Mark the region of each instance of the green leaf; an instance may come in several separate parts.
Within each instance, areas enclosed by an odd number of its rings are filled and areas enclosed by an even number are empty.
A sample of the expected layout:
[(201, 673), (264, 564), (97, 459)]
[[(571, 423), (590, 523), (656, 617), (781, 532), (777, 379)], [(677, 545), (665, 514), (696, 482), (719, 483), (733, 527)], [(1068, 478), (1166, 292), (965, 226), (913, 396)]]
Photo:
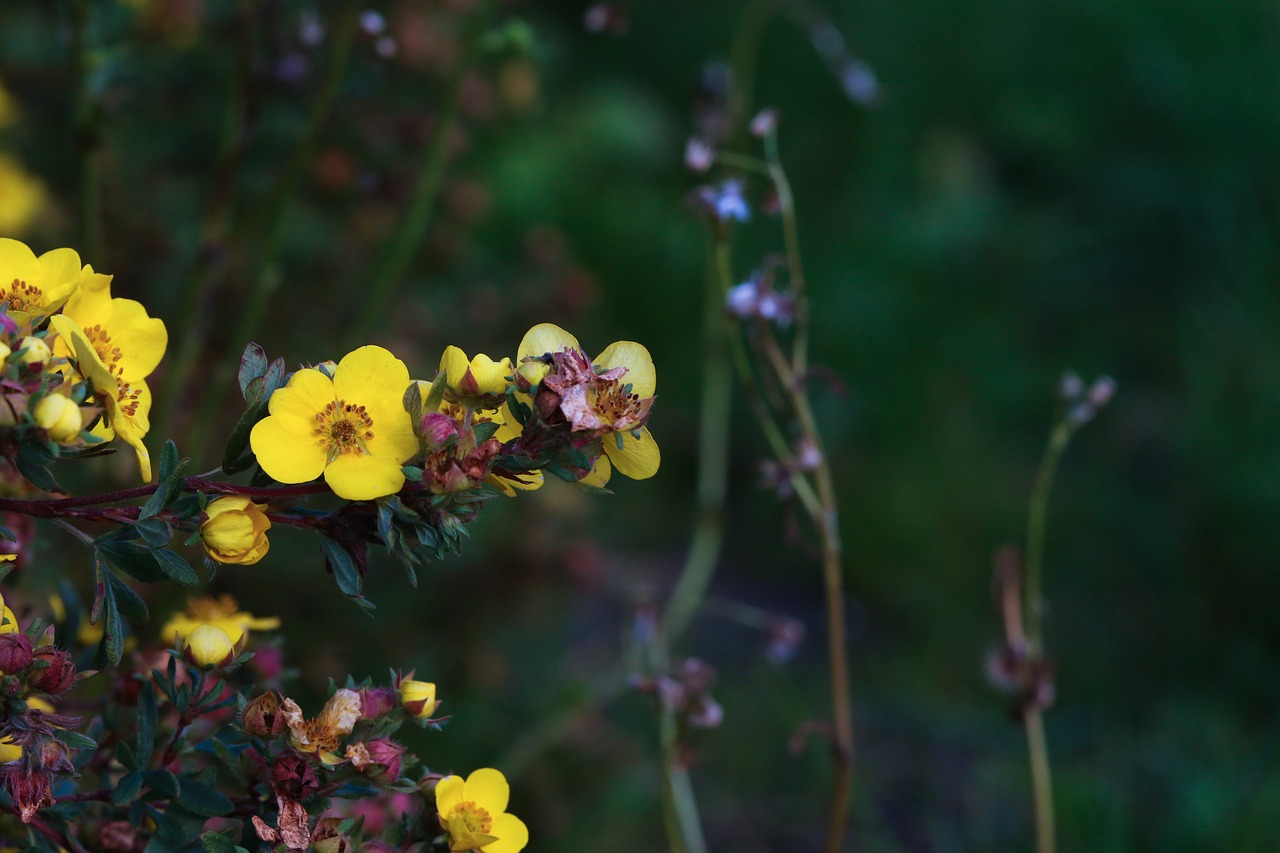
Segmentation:
[(132, 542), (105, 540), (100, 538), (96, 543), (97, 550), (110, 565), (136, 579), (145, 583), (161, 582), (167, 579), (167, 575), (161, 569), (150, 549)]
[[(103, 612), (102, 616), (104, 623), (103, 651), (110, 666), (118, 665), (123, 656), (124, 636), (124, 630), (113, 586), (108, 582), (105, 586), (106, 592), (103, 601)], [(108, 571), (106, 575), (110, 578), (112, 573)]]
[(248, 386), (251, 381), (264, 375), (268, 366), (268, 360), (262, 347), (256, 343), (251, 342), (245, 347), (240, 360), (238, 374), (239, 386), (243, 396), (248, 400)]
[(184, 777), (181, 781), (181, 790), (177, 800), (182, 807), (196, 814), (208, 817), (223, 816), (234, 810), (234, 804), (226, 797), (212, 787), (192, 778)]
[(118, 609), (130, 622), (139, 625), (149, 623), (149, 612), (143, 599), (117, 575), (109, 570), (106, 574), (108, 585), (112, 587), (113, 592)]
[(160, 569), (171, 579), (183, 585), (195, 585), (198, 581), (197, 575), (185, 558), (175, 552), (165, 549), (156, 549), (151, 552)]
[(158, 715), (156, 696), (152, 683), (148, 681), (141, 689), (137, 709), (138, 716), (137, 747), (136, 751), (138, 767), (145, 767), (149, 762), (153, 751)]
[(141, 791), (143, 777), (141, 772), (135, 771), (125, 775), (116, 784), (111, 793), (111, 802), (117, 806), (125, 806), (133, 802)]
[(69, 729), (57, 728), (52, 729), (52, 735), (54, 739), (75, 750), (94, 749), (97, 747), (97, 742), (91, 738), (85, 735)]
[(321, 537), (321, 544), (326, 560), (336, 580), (340, 590), (345, 594), (353, 598), (361, 596), (361, 577), (349, 552), (340, 545), (327, 537)]
[(59, 493), (64, 492), (47, 467), (52, 458), (43, 447), (25, 442), (19, 446), (15, 461), (20, 473), (30, 482), (41, 490)]
[(141, 538), (150, 546), (160, 548), (165, 546), (172, 539), (172, 530), (168, 522), (154, 517), (148, 517), (138, 522), (134, 527)]
[(411, 423), (416, 427), (421, 421), (423, 413), (423, 400), (420, 387), (418, 382), (411, 382), (404, 394), (402, 400), (402, 405), (411, 418)]
[(499, 427), (497, 423), (490, 421), (477, 424), (473, 427), (473, 431), (477, 444), (482, 444), (494, 435)]
[(441, 371), (431, 385), (426, 398), (423, 402), (423, 411), (426, 413), (433, 413), (439, 410), (447, 384), (447, 376), (446, 371)]
[(200, 836), (200, 842), (205, 853), (235, 853), (239, 849), (229, 835), (219, 832), (207, 831)]
[(169, 439), (162, 450), (158, 466), (158, 479), (164, 481), (172, 479), (185, 462), (180, 457), (175, 442)]
[(180, 786), (178, 778), (168, 770), (160, 769), (147, 771), (144, 773), (147, 785), (153, 790), (165, 797), (176, 798), (180, 795)]

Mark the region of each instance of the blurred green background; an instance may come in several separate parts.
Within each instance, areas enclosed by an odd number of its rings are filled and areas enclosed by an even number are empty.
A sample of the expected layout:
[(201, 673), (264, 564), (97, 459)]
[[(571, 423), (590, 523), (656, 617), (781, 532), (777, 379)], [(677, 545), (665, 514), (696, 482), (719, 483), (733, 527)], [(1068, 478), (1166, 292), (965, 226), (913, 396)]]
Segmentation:
[[(1120, 0), (1047, 3), (865, 0), (819, 6), (881, 80), (881, 99), (872, 109), (851, 104), (802, 29), (782, 15), (764, 33), (755, 104), (777, 106), (814, 303), (814, 354), (850, 391), (816, 395), (841, 490), (858, 750), (853, 851), (1029, 850), (1031, 827), (1024, 739), (981, 669), (1000, 631), (991, 596), (991, 558), (998, 545), (1019, 540), (1062, 369), (1117, 377), (1119, 397), (1069, 448), (1051, 504), (1047, 554), (1048, 646), (1057, 663), (1059, 701), (1047, 716), (1063, 850), (1272, 850), (1280, 804), (1280, 586), (1274, 540), (1280, 506), (1280, 242), (1280, 8), (1275, 3)], [(645, 342), (659, 367), (659, 400), (651, 426), (665, 453), (660, 476), (593, 498), (560, 483), (491, 507), (473, 527), (467, 553), (431, 568), (412, 592), (395, 564), (375, 563), (367, 584), (378, 618), (367, 619), (332, 587), (313, 541), (281, 531), (263, 565), (221, 570), (213, 586), (285, 619), (286, 655), (302, 669), (296, 692), (318, 702), (328, 678), (413, 668), (438, 683), (453, 723), (415, 745), (433, 769), (507, 766), (536, 851), (662, 850), (655, 722), (649, 698), (625, 692), (598, 707), (588, 700), (628, 648), (636, 606), (666, 596), (692, 530), (705, 235), (686, 198), (700, 179), (681, 164), (702, 67), (727, 57), (745, 2), (658, 0), (634, 4), (625, 35), (588, 33), (583, 2), (503, 4), (495, 19), (527, 23), (531, 48), (482, 56), (461, 88), (461, 117), (432, 224), (393, 307), (361, 342), (383, 342), (427, 378), (447, 343), (500, 356), (536, 321), (561, 322), (594, 353), (616, 338)], [(171, 0), (87, 3), (90, 66), (79, 85), (71, 46), (76, 3), (6, 0), (0, 7), (0, 79), (17, 109), (0, 145), (45, 185), (40, 214), (18, 234), (39, 251), (67, 244), (169, 323), (172, 353), (193, 331), (180, 324), (192, 288), (213, 268), (194, 315), (203, 330), (193, 378), (172, 396), (171, 437), (207, 471), (238, 412), (232, 397), (209, 399), (254, 293), (272, 286), (253, 338), (292, 364), (338, 357), (391, 235), (402, 221), (478, 2), (368, 3), (386, 15), (387, 32), (357, 35), (333, 105), (282, 212), (278, 251), (267, 253), (254, 217), (295, 150), (328, 68), (340, 4)], [(678, 650), (717, 666), (724, 725), (700, 735), (693, 776), (713, 850), (812, 850), (821, 838), (829, 762), (819, 742), (788, 752), (793, 730), (828, 713), (821, 589), (817, 561), (787, 537), (787, 510), (756, 484), (763, 447), (745, 404), (735, 403), (727, 542), (712, 594), (802, 620), (809, 634), (791, 663), (768, 664), (760, 631), (708, 614)], [(91, 255), (81, 223), (85, 150), (101, 170), (102, 247)], [(735, 241), (739, 277), (780, 245), (775, 222), (759, 215)], [(230, 184), (219, 178), (229, 117), (245, 116), (243, 159)], [(218, 186), (227, 196), (225, 238), (201, 247)], [(86, 582), (88, 571), (50, 534), (41, 552)], [(301, 36), (311, 21), (325, 31), (314, 45)]]

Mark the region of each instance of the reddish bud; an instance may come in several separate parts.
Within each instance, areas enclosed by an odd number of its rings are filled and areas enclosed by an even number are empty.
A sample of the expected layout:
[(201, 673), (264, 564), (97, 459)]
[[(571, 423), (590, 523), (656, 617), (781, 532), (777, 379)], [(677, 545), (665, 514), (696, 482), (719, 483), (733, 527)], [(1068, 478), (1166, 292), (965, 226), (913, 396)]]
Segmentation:
[(354, 767), (365, 775), (375, 779), (384, 778), (391, 783), (399, 778), (401, 767), (401, 757), (407, 749), (387, 738), (380, 738), (348, 746), (346, 756)]
[(287, 751), (278, 756), (272, 767), (272, 783), (278, 797), (294, 800), (303, 799), (319, 789), (319, 782), (315, 770), (307, 760), (295, 752)]
[(278, 695), (273, 691), (255, 697), (245, 706), (242, 716), (242, 728), (248, 734), (261, 737), (271, 737), (281, 733), (285, 726), (285, 719), (281, 709), (281, 701)]
[(69, 653), (61, 649), (45, 647), (33, 652), (33, 663), (45, 662), (45, 666), (34, 671), (29, 678), (30, 685), (36, 690), (51, 695), (58, 695), (69, 689), (74, 681), (76, 669)]
[(361, 719), (375, 719), (383, 716), (395, 709), (399, 704), (399, 696), (395, 689), (388, 687), (373, 687), (360, 690)]
[(24, 633), (9, 633), (0, 635), (0, 672), (10, 675), (20, 672), (30, 665), (33, 659), (33, 653), (31, 639)]
[(429, 413), (424, 415), (420, 424), (420, 434), (427, 443), (434, 447), (440, 447), (450, 440), (459, 438), (461, 434), (461, 428), (457, 421), (449, 415), (440, 413)]

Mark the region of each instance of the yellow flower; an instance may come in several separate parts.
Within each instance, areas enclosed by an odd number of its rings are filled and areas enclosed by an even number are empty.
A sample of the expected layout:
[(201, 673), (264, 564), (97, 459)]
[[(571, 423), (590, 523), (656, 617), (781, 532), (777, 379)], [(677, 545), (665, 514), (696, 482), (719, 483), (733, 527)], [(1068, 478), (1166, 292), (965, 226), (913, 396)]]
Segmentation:
[(435, 789), (436, 806), (440, 822), (450, 836), (450, 849), (455, 852), (479, 850), (483, 853), (517, 853), (528, 844), (528, 829), (521, 820), (505, 811), (509, 800), (509, 786), (503, 774), (496, 769), (484, 768), (472, 772), (465, 781), (459, 776), (449, 776), (439, 781)]
[(26, 336), (19, 341), (18, 347), (21, 353), (19, 359), (23, 364), (32, 365), (40, 365), (47, 364), (51, 359), (51, 352), (49, 347), (42, 338), (33, 336)]
[[(109, 374), (119, 382), (132, 382), (145, 379), (159, 365), (167, 346), (167, 330), (163, 321), (149, 316), (144, 306), (135, 300), (111, 297), (112, 276), (93, 272), (90, 266), (77, 291), (68, 298), (61, 314), (81, 330)], [(54, 342), (54, 356), (75, 357), (70, 340), (62, 332)]]
[(436, 685), (432, 683), (407, 679), (400, 682), (400, 697), (402, 705), (414, 715), (428, 720), (438, 705), (436, 698)]
[(187, 659), (201, 667), (216, 667), (225, 663), (234, 656), (235, 644), (226, 631), (216, 625), (204, 624), (192, 629), (183, 640), (184, 652)]
[(194, 598), (188, 601), (186, 612), (172, 616), (162, 630), (162, 636), (166, 642), (177, 644), (185, 641), (199, 627), (209, 625), (221, 629), (228, 637), (233, 645), (239, 645), (250, 630), (270, 630), (280, 627), (279, 618), (259, 618), (250, 613), (239, 610), (237, 602), (230, 596), (225, 594), (217, 598), (207, 597)]
[(266, 532), (271, 526), (271, 522), (265, 514), (266, 504), (256, 504), (244, 496), (230, 495), (213, 500), (206, 508), (207, 519), (200, 525), (200, 531), (206, 553), (213, 559), (222, 563), (248, 565), (257, 563), (268, 551), (269, 543)]
[(61, 306), (86, 277), (93, 275), (91, 267), (81, 265), (79, 255), (72, 249), (62, 248), (49, 251), (37, 257), (25, 243), (7, 238), (0, 238), (0, 302), (7, 303), (9, 315), (20, 325), (52, 313)]
[(23, 753), (22, 747), (14, 742), (11, 736), (6, 736), (0, 739), (0, 764), (8, 764), (16, 761), (20, 759)]
[(268, 406), (269, 416), (254, 426), (250, 436), (251, 447), (264, 471), (276, 481), (289, 484), (309, 482), (322, 474), (335, 495), (350, 500), (369, 500), (397, 493), (404, 484), (403, 463), (417, 452), (418, 442), (402, 400), (410, 381), (407, 366), (388, 351), (378, 346), (364, 346), (343, 357), (331, 378), (317, 369), (302, 369), (293, 374), (286, 386), (272, 393)]
[(60, 444), (66, 444), (73, 441), (79, 436), (83, 423), (80, 407), (64, 395), (55, 392), (48, 394), (35, 406), (34, 415), (37, 424), (47, 431), (50, 439)]
[(448, 346), (441, 358), (439, 369), (447, 373), (447, 382), (450, 394), (445, 395), (457, 402), (462, 402), (474, 408), (484, 408), (495, 409), (502, 405), (507, 386), (507, 379), (512, 373), (511, 359), (505, 357), (495, 362), (488, 356), (482, 353), (469, 360), (464, 351), (455, 346)]
[[(648, 350), (637, 342), (621, 341), (613, 343), (591, 362), (596, 375), (594, 381), (569, 389), (560, 407), (573, 417), (574, 429), (591, 429), (602, 435), (604, 454), (597, 459), (593, 470), (578, 482), (602, 487), (609, 481), (613, 468), (631, 479), (644, 479), (654, 476), (661, 465), (659, 448), (646, 426), (634, 427), (635, 422), (643, 423), (656, 388), (656, 371)], [(586, 359), (575, 336), (553, 324), (545, 323), (532, 327), (522, 340), (517, 353), (522, 366), (548, 356), (571, 351)]]
[(96, 399), (105, 406), (106, 424), (95, 427), (92, 432), (106, 438), (119, 437), (133, 448), (136, 454), (141, 478), (146, 482), (151, 481), (151, 466), (149, 453), (142, 439), (149, 430), (149, 415), (152, 399), (149, 387), (140, 379), (132, 381), (118, 380), (103, 362), (84, 332), (71, 319), (57, 314), (49, 320), (61, 339), (69, 342), (76, 359), (78, 372), (89, 384)]
[[(46, 191), (44, 183), (26, 171), (19, 161), (7, 153), (0, 152), (0, 199), (4, 200), (0, 207), (0, 233), (21, 234), (29, 229), (46, 203)], [(0, 90), (0, 114), (4, 112), (3, 100), (4, 96)], [(4, 121), (0, 116), (0, 126)]]

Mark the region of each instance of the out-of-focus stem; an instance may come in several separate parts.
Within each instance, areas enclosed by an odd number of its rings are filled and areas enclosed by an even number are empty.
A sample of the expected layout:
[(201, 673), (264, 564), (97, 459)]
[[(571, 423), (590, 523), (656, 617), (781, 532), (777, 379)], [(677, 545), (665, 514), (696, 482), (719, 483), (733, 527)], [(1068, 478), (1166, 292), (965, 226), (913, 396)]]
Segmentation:
[(328, 120), (343, 80), (357, 29), (360, 4), (354, 0), (349, 0), (344, 6), (336, 29), (326, 77), (311, 109), (307, 127), (294, 149), (285, 167), (281, 170), (260, 211), (251, 221), (252, 233), (262, 235), (262, 244), (257, 253), (257, 283), (249, 293), (234, 332), (228, 340), (228, 349), (214, 367), (209, 387), (202, 400), (199, 413), (192, 427), (191, 446), (200, 451), (215, 413), (222, 404), (244, 344), (255, 334), (281, 278), (276, 256), (283, 231), (283, 215), (296, 189), (297, 183)]
[(1031, 496), (1028, 517), (1026, 565), (1025, 610), (1029, 651), (1033, 656), (1039, 656), (1043, 653), (1042, 630), (1043, 599), (1042, 594), (1042, 569), (1048, 502), (1054, 478), (1059, 462), (1072, 434), (1071, 423), (1065, 418), (1054, 427), (1041, 461)]
[[(726, 350), (728, 330), (722, 306), (722, 270), (728, 266), (728, 245), (723, 239), (718, 240), (709, 260), (704, 290), (703, 345), (703, 384), (699, 426), (697, 498), (694, 535), (683, 568), (664, 613), (654, 640), (654, 665), (660, 674), (670, 666), (670, 652), (704, 599), (723, 546), (723, 513), (727, 484), (732, 376)], [(664, 818), (671, 847), (679, 853), (701, 853), (706, 849), (689, 773), (679, 755), (678, 722), (666, 699), (660, 695), (660, 730), (663, 758), (663, 789)]]
[(104, 263), (101, 227), (100, 121), (101, 113), (92, 93), (89, 79), (92, 69), (89, 40), (91, 0), (74, 0), (71, 6), (71, 47), (77, 91), (75, 125), (81, 157), (81, 215), (82, 237), (85, 257), (98, 264)]
[(720, 555), (723, 541), (723, 511), (726, 493), (730, 426), (730, 403), (732, 377), (726, 350), (729, 329), (723, 312), (721, 281), (729, 264), (728, 242), (718, 240), (713, 250), (704, 290), (703, 347), (703, 384), (699, 426), (697, 497), (694, 536), (683, 568), (663, 617), (659, 634), (660, 643), (669, 650), (687, 626), (704, 597)]
[(823, 573), (828, 625), (828, 654), (832, 694), (834, 774), (825, 850), (829, 853), (837, 853), (842, 849), (847, 826), (852, 777), (853, 745), (852, 713), (847, 654), (847, 634), (836, 492), (830, 466), (801, 377), (794, 373), (767, 323), (762, 320), (760, 326), (762, 347), (773, 368), (781, 377), (790, 397), (802, 438), (818, 451), (819, 462), (814, 473), (821, 511), (813, 520), (821, 535)]
[(168, 363), (158, 409), (153, 418), (153, 431), (159, 435), (170, 436), (174, 414), (182, 400), (194, 365), (206, 342), (208, 325), (200, 320), (221, 271), (225, 268), (230, 253), (225, 242), (239, 172), (248, 138), (248, 115), (251, 98), (251, 73), (253, 34), (257, 0), (240, 0), (238, 11), (236, 48), (233, 60), (233, 79), (226, 105), (222, 143), (196, 257), (188, 277), (184, 300), (176, 327), (183, 330), (176, 354)]
[(477, 16), (472, 25), (465, 55), (454, 71), (435, 123), (434, 137), (423, 153), (418, 180), (410, 208), (375, 272), (366, 298), (362, 300), (360, 312), (348, 328), (346, 339), (347, 348), (357, 345), (382, 321), (426, 235), (435, 208), (448, 159), (455, 129), (459, 120), (463, 85), (476, 58), (479, 40), (488, 24), (492, 6), (490, 2)]
[[(1055, 425), (1045, 449), (1033, 488), (1028, 512), (1025, 596), (1023, 609), (1026, 623), (1027, 653), (1033, 665), (1043, 660), (1043, 594), (1042, 589), (1043, 559), (1048, 503), (1056, 470), (1073, 431), (1070, 419), (1064, 418)], [(1056, 838), (1050, 762), (1045, 734), (1042, 709), (1033, 696), (1023, 710), (1023, 720), (1027, 738), (1032, 779), (1037, 853), (1055, 853)]]
[(795, 301), (795, 330), (791, 362), (793, 370), (800, 381), (804, 379), (807, 369), (809, 334), (809, 315), (802, 259), (799, 244), (796, 209), (790, 183), (782, 166), (778, 148), (778, 137), (776, 128), (772, 128), (765, 136), (764, 143), (769, 172), (778, 197), (789, 272), (791, 293)]
[(1052, 792), (1051, 769), (1044, 728), (1042, 710), (1032, 702), (1024, 712), (1024, 725), (1027, 737), (1031, 768), (1036, 826), (1036, 853), (1055, 853), (1056, 847), (1054, 806)]

